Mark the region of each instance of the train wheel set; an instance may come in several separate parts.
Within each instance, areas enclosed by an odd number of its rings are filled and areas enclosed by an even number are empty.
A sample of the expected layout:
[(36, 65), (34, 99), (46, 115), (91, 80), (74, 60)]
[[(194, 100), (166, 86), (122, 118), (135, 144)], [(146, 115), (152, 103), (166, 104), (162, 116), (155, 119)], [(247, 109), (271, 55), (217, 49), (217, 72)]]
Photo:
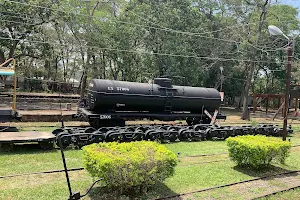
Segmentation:
[[(161, 126), (156, 125), (142, 126), (141, 125), (120, 127), (104, 127), (97, 129), (91, 127), (85, 128), (62, 128), (54, 130), (53, 134), (57, 136), (67, 136), (62, 139), (62, 144), (64, 148), (68, 147), (71, 144), (80, 148), (85, 145), (93, 143), (106, 142), (126, 142), (146, 140), (165, 142), (190, 141), (199, 141), (215, 139), (223, 140), (231, 136), (246, 135), (257, 135), (257, 134), (269, 136), (282, 136), (282, 128), (280, 128), (276, 125), (266, 124), (261, 124), (257, 126), (221, 126), (219, 127), (214, 125), (198, 124), (199, 125), (189, 126), (161, 125)], [(287, 133), (294, 133), (290, 126)]]

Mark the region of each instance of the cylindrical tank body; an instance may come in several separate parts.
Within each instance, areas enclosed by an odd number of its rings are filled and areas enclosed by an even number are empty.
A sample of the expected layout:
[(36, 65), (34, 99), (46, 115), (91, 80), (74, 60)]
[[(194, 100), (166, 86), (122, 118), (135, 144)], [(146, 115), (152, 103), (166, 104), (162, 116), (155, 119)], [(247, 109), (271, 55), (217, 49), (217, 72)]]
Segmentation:
[(202, 108), (211, 111), (219, 108), (221, 101), (220, 93), (215, 89), (211, 88), (195, 87), (181, 86), (171, 85), (171, 79), (161, 78), (153, 80), (156, 83), (141, 83), (109, 80), (97, 79), (93, 79), (89, 85), (87, 103), (88, 109), (96, 112), (119, 111), (146, 111), (154, 113), (161, 113), (166, 111), (166, 110), (174, 112), (185, 111), (192, 113), (202, 113)]

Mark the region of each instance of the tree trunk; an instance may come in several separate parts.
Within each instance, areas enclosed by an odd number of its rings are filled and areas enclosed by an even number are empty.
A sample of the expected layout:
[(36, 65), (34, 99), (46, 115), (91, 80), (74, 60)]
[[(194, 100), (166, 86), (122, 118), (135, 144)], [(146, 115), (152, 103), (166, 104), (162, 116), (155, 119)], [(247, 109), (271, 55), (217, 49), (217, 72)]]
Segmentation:
[(244, 96), (244, 92), (243, 90), (239, 100), (237, 107), (237, 109), (240, 109), (241, 107)]
[(56, 81), (58, 70), (58, 57), (56, 57), (55, 60), (55, 70), (54, 81)]
[(102, 55), (102, 63), (103, 67), (102, 72), (102, 78), (105, 79), (106, 79), (106, 62), (105, 58), (106, 60), (104, 53), (105, 53), (103, 50)]
[[(85, 63), (84, 66), (82, 78), (81, 82), (80, 93), (80, 98), (83, 99), (85, 95), (85, 93), (87, 82), (87, 76), (90, 63), (91, 56), (90, 52), (91, 52), (89, 48), (87, 51), (87, 57), (86, 61), (87, 62), (82, 62)], [(82, 54), (82, 60), (84, 61), (84, 54)]]
[[(243, 112), (241, 118), (241, 119), (245, 120), (248, 119), (249, 116), (248, 103), (249, 90), (251, 85), (251, 82), (255, 67), (255, 63), (253, 61), (250, 66), (250, 69), (247, 78), (247, 80), (244, 92), (243, 107)], [(265, 1), (264, 5), (256, 5), (262, 8), (261, 9), (259, 24), (257, 32), (257, 36), (256, 43), (255, 41), (256, 47), (259, 43), (261, 38), (262, 30), (266, 16), (268, 8), (268, 7), (270, 4), (269, 0), (265, 0)], [(258, 51), (255, 49), (253, 53), (253, 54), (248, 55), (251, 56), (248, 58), (252, 59), (256, 57)]]
[(245, 88), (243, 95), (243, 113), (241, 119), (245, 120), (249, 118), (248, 102), (249, 90), (251, 85), (251, 81), (255, 66), (255, 64), (256, 63), (252, 62), (250, 68), (250, 70), (247, 76), (247, 80)]
[(0, 64), (4, 63), (5, 61), (5, 57), (4, 52), (1, 48), (0, 51)]
[(85, 94), (86, 85), (87, 81), (87, 75), (85, 71), (82, 78), (82, 81), (80, 93), (80, 98), (83, 99)]

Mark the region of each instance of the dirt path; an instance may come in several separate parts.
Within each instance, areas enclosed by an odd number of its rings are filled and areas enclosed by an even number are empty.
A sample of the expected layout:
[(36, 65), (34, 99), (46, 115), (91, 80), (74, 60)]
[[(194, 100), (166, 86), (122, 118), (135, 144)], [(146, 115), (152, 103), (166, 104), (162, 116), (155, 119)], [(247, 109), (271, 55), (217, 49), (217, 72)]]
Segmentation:
[(190, 194), (179, 197), (172, 199), (191, 200), (201, 199), (210, 200), (216, 200), (223, 199), (221, 200), (228, 199), (228, 200), (241, 199), (246, 200), (253, 199), (279, 191), (291, 188), (292, 187), (300, 186), (300, 172), (296, 173), (293, 173), (285, 175), (281, 175), (263, 179), (234, 185), (222, 188)]

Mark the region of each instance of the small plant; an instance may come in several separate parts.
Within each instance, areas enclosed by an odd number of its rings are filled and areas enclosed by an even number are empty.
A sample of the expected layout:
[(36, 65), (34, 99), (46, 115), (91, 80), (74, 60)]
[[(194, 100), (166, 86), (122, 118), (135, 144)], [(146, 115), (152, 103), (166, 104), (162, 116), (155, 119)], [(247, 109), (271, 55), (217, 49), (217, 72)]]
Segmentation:
[(116, 190), (120, 192), (120, 194), (126, 194), (130, 196), (146, 191), (149, 187), (158, 182), (162, 182), (167, 178), (173, 175), (175, 167), (177, 163), (177, 158), (175, 154), (164, 146), (155, 142), (145, 141), (139, 141), (141, 142), (119, 143), (114, 142), (110, 143), (105, 143), (93, 144), (83, 147), (84, 155), (84, 164), (85, 168), (93, 177), (102, 178), (104, 181), (108, 190)]
[(291, 146), (291, 142), (283, 141), (279, 138), (262, 136), (260, 135), (252, 136), (254, 135), (249, 135), (245, 136), (230, 137), (225, 140), (229, 149), (229, 157), (239, 165), (244, 165), (249, 166), (255, 168), (259, 168), (269, 166), (272, 161), (279, 161), (280, 163), (284, 163), (286, 158), (288, 157)]
[(251, 126), (257, 126), (259, 124), (255, 119), (251, 119)]

